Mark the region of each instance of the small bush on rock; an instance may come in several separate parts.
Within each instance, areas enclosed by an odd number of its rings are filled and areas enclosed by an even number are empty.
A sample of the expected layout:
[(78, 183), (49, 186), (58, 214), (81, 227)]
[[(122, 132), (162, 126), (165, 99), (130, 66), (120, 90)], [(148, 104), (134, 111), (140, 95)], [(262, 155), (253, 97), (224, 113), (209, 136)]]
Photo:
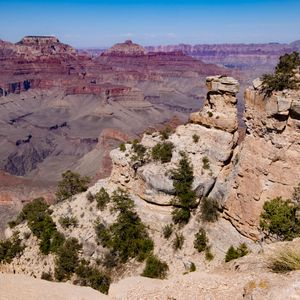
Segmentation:
[(194, 143), (198, 143), (199, 139), (199, 136), (197, 134), (193, 134), (192, 138), (193, 138)]
[(41, 279), (49, 281), (53, 281), (53, 280), (52, 276), (50, 272), (42, 272), (41, 277)]
[(168, 224), (164, 226), (163, 229), (163, 235), (165, 239), (169, 239), (172, 234), (173, 230), (173, 228), (172, 224)]
[(230, 261), (244, 256), (248, 254), (249, 252), (249, 251), (246, 244), (244, 243), (243, 243), (238, 246), (240, 247), (235, 248), (232, 246), (231, 245), (227, 252), (225, 258), (225, 262), (229, 262)]
[(81, 246), (76, 238), (69, 238), (64, 242), (63, 246), (59, 248), (56, 259), (55, 276), (55, 277), (58, 281), (62, 281), (70, 279), (71, 276), (75, 271), (79, 264), (79, 260), (78, 251), (81, 250), (82, 246)]
[(110, 246), (111, 236), (109, 231), (103, 223), (101, 223), (98, 221), (95, 226), (95, 230), (97, 237), (97, 238), (100, 242), (103, 247), (108, 247)]
[(92, 203), (94, 200), (94, 195), (89, 191), (86, 196), (87, 200)]
[(263, 206), (263, 211), (260, 217), (260, 225), (263, 230), (268, 234), (275, 235), (278, 239), (283, 240), (291, 240), (296, 237), (300, 235), (300, 222), (296, 215), (298, 209), (297, 205), (289, 200), (283, 200), (280, 196), (270, 201), (265, 202)]
[(120, 151), (125, 152), (126, 150), (126, 148), (125, 143), (121, 143), (119, 146)]
[(172, 157), (172, 152), (174, 147), (173, 143), (169, 142), (165, 142), (163, 143), (159, 143), (155, 145), (152, 149), (152, 157), (155, 161), (159, 161), (162, 163), (167, 163), (171, 161)]
[(141, 144), (136, 140), (134, 140), (132, 144), (132, 148), (135, 154), (132, 158), (133, 161), (139, 161), (137, 160), (141, 161), (143, 160), (147, 149)]
[(89, 178), (85, 176), (81, 176), (80, 174), (68, 170), (62, 174), (62, 179), (58, 184), (57, 190), (56, 193), (57, 201), (62, 201), (71, 197), (72, 196), (86, 191), (88, 187), (88, 183), (91, 182)]
[(16, 233), (9, 239), (8, 239), (1, 241), (0, 239), (0, 263), (11, 263), (11, 262), (16, 256), (21, 254), (23, 251), (25, 247), (21, 244), (21, 241), (17, 233)]
[(219, 208), (218, 202), (213, 199), (204, 197), (202, 200), (201, 205), (201, 217), (202, 221), (207, 222), (214, 222), (218, 220), (219, 210), (218, 212)]
[(178, 249), (182, 249), (184, 242), (185, 238), (184, 238), (183, 234), (179, 233), (178, 235), (176, 232), (175, 237), (175, 238), (173, 242), (173, 248), (176, 252)]
[(300, 65), (300, 57), (298, 52), (292, 52), (294, 53), (284, 55), (279, 58), (279, 62), (276, 67), (274, 74), (265, 74), (262, 76), (263, 86), (263, 92), (269, 97), (273, 91), (281, 91), (285, 89), (297, 89), (297, 82), (295, 79), (295, 71)]
[(203, 169), (207, 170), (210, 169), (210, 165), (209, 160), (207, 156), (206, 156), (202, 158), (203, 168)]
[(163, 139), (163, 141), (168, 139), (171, 133), (172, 133), (172, 129), (171, 128), (167, 126), (168, 127), (166, 127), (162, 130), (160, 132), (160, 137), (162, 141)]
[(82, 286), (89, 286), (98, 291), (105, 294), (108, 294), (109, 289), (111, 281), (111, 278), (96, 268), (88, 265), (86, 262), (81, 262), (75, 271), (77, 276), (77, 283)]
[(145, 277), (156, 278), (162, 279), (166, 278), (168, 269), (169, 269), (167, 263), (160, 260), (156, 256), (152, 255), (147, 258), (146, 263), (145, 269), (141, 275)]
[(97, 203), (97, 208), (101, 210), (104, 210), (109, 202), (110, 202), (110, 197), (109, 195), (103, 187), (102, 187), (99, 192), (95, 194), (95, 198)]
[(206, 250), (206, 249), (208, 245), (208, 238), (207, 238), (205, 230), (202, 228), (200, 228), (198, 232), (195, 234), (194, 247), (194, 248), (198, 250), (198, 252), (202, 252), (202, 251)]
[(78, 225), (78, 221), (76, 217), (75, 216), (71, 217), (65, 216), (67, 217), (60, 217), (59, 220), (60, 225), (65, 229), (69, 228), (70, 227), (77, 227)]

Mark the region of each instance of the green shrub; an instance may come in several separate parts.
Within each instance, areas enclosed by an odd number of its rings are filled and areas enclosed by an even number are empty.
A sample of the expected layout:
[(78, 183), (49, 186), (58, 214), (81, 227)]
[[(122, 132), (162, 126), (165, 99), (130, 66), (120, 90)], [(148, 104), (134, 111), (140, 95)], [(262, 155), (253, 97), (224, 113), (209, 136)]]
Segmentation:
[(144, 159), (144, 155), (145, 155), (147, 149), (141, 144), (136, 140), (134, 140), (134, 142), (132, 144), (132, 148), (135, 154), (136, 155), (132, 157), (132, 160), (140, 160), (140, 161)]
[(42, 272), (41, 277), (41, 279), (49, 281), (53, 281), (53, 280), (52, 276), (50, 272)]
[(111, 236), (109, 231), (103, 223), (101, 223), (98, 221), (95, 226), (95, 230), (97, 238), (103, 247), (108, 247), (110, 246)]
[[(43, 254), (49, 254), (50, 251), (56, 251), (53, 249), (57, 249), (56, 244), (58, 243), (57, 236), (59, 235), (56, 228), (56, 225), (52, 219), (48, 206), (45, 202), (43, 198), (36, 198), (31, 202), (25, 205), (17, 218), (17, 223), (23, 222), (23, 221), (27, 220), (28, 226), (32, 233), (40, 240), (39, 245), (40, 249)], [(50, 245), (55, 242), (55, 245)]]
[(205, 156), (202, 158), (203, 168), (203, 169), (207, 170), (210, 169), (210, 165), (209, 160), (207, 156)]
[(0, 239), (0, 263), (11, 263), (11, 262), (16, 256), (21, 254), (23, 251), (25, 247), (21, 244), (21, 241), (17, 233), (16, 233), (9, 239), (8, 239), (1, 241)]
[(65, 216), (67, 217), (60, 217), (58, 221), (63, 228), (66, 229), (70, 227), (77, 227), (78, 225), (78, 221), (76, 217), (75, 216), (71, 217)]
[(109, 202), (110, 202), (110, 197), (109, 195), (103, 187), (102, 187), (99, 192), (98, 191), (95, 195), (95, 197), (97, 204), (97, 208), (101, 210), (104, 210)]
[(30, 220), (29, 221), (37, 218), (38, 216), (43, 214), (47, 212), (48, 214), (48, 206), (43, 198), (40, 197), (40, 198), (33, 199), (30, 203), (28, 203), (24, 206), (22, 210), (18, 216), (16, 220), (16, 223), (19, 224), (24, 221), (26, 220)]
[(115, 223), (110, 226), (111, 239), (110, 244), (111, 250), (116, 253), (122, 262), (126, 262), (129, 258), (136, 258), (140, 261), (142, 261), (150, 254), (154, 247), (153, 241), (150, 238), (147, 232), (145, 225), (141, 221), (139, 217), (136, 212), (128, 210), (119, 214)]
[(270, 259), (268, 266), (273, 272), (279, 273), (283, 273), (298, 270), (300, 270), (300, 250), (294, 246), (295, 247), (286, 247)]
[(192, 190), (192, 186), (194, 177), (193, 172), (193, 168), (185, 153), (181, 153), (182, 157), (179, 162), (178, 167), (171, 172), (172, 176), (173, 184), (175, 192), (175, 198), (173, 202), (175, 208), (172, 213), (172, 217), (175, 224), (187, 224), (190, 218), (191, 210), (197, 207), (196, 195), (195, 191)]
[(213, 260), (214, 256), (211, 251), (211, 247), (209, 246), (207, 246), (205, 250), (205, 256), (206, 260), (210, 261)]
[(152, 149), (152, 157), (155, 161), (159, 161), (162, 163), (166, 163), (171, 161), (172, 157), (172, 153), (174, 146), (174, 144), (170, 142), (162, 142), (164, 143), (159, 143), (155, 145)]
[(210, 111), (207, 112), (207, 113), (209, 117), (213, 117), (213, 113)]
[(171, 133), (172, 133), (172, 129), (171, 128), (167, 126), (168, 127), (166, 127), (162, 130), (160, 132), (160, 137), (162, 141), (163, 139), (163, 141), (168, 139)]
[(191, 215), (190, 209), (188, 208), (174, 208), (172, 212), (172, 219), (175, 224), (184, 225), (188, 223)]
[(33, 234), (39, 238), (40, 240), (39, 246), (42, 253), (48, 255), (51, 250), (51, 241), (52, 237), (57, 231), (56, 226), (50, 215), (46, 215), (41, 218), (41, 219), (28, 224), (30, 229), (31, 229)]
[(119, 146), (120, 151), (125, 152), (126, 150), (126, 148), (125, 143), (121, 143)]
[(110, 251), (111, 252), (106, 252), (104, 256), (103, 265), (103, 266), (109, 270), (110, 270), (118, 265), (118, 258), (117, 254)]
[(130, 198), (127, 192), (120, 188), (117, 189), (117, 190), (113, 192), (112, 197), (113, 207), (112, 209), (113, 211), (123, 213), (134, 209), (134, 203)]
[(65, 238), (63, 234), (57, 231), (55, 231), (52, 235), (51, 239), (50, 252), (57, 253), (58, 249), (64, 244), (65, 240)]
[(90, 180), (89, 178), (85, 176), (81, 176), (80, 174), (68, 170), (62, 174), (62, 179), (58, 184), (57, 190), (56, 193), (57, 201), (62, 201), (71, 197), (72, 196), (86, 191), (88, 187)]
[(198, 143), (199, 139), (199, 136), (197, 134), (193, 134), (192, 138), (193, 138), (194, 143)]
[(60, 247), (57, 253), (56, 261), (55, 274), (55, 278), (59, 281), (68, 280), (75, 271), (79, 264), (79, 259), (78, 252), (82, 247), (79, 243), (77, 239), (73, 238), (68, 238), (64, 243), (62, 247)]
[(200, 252), (205, 251), (208, 246), (208, 238), (207, 238), (205, 230), (202, 228), (200, 228), (198, 232), (198, 233), (195, 234), (194, 247), (196, 249)]
[(173, 230), (173, 228), (172, 224), (168, 224), (164, 226), (163, 229), (163, 235), (165, 239), (169, 239), (172, 234)]
[(231, 245), (227, 252), (225, 258), (225, 262), (229, 262), (230, 261), (244, 256), (248, 254), (249, 252), (249, 251), (246, 244), (244, 243), (243, 243), (238, 246), (240, 247), (235, 248), (232, 246)]
[(141, 275), (145, 277), (153, 278), (157, 278), (162, 279), (166, 278), (168, 269), (169, 269), (167, 263), (160, 260), (160, 259), (153, 255), (152, 255), (147, 258), (146, 263), (145, 269)]
[(185, 238), (184, 238), (183, 234), (179, 233), (180, 234), (175, 233), (175, 238), (173, 242), (173, 248), (176, 252), (178, 249), (182, 249), (182, 247), (184, 243)]
[(81, 262), (75, 271), (77, 276), (77, 283), (82, 286), (88, 286), (101, 292), (101, 293), (108, 294), (109, 288), (111, 282), (111, 278), (96, 268), (90, 266), (86, 264), (88, 263), (83, 263)]
[(297, 82), (294, 77), (295, 73), (294, 70), (300, 66), (300, 60), (299, 53), (293, 52), (293, 53), (284, 55), (279, 58), (279, 62), (276, 67), (274, 74), (266, 74), (262, 76), (263, 86), (263, 91), (268, 96), (274, 91), (281, 91), (285, 89), (293, 89), (297, 88)]
[(196, 267), (194, 263), (192, 262), (189, 269), (189, 272), (195, 272), (196, 271)]
[(87, 200), (92, 203), (93, 202), (95, 198), (93, 194), (89, 191), (86, 196)]
[(300, 235), (300, 223), (296, 216), (296, 214), (298, 207), (297, 205), (289, 200), (284, 201), (281, 197), (279, 197), (266, 202), (265, 202), (263, 206), (263, 211), (260, 217), (260, 225), (263, 230), (269, 234), (277, 235), (275, 236), (281, 240), (291, 240), (296, 237)]
[[(120, 189), (119, 189), (113, 193), (112, 197), (113, 207), (113, 211), (118, 212), (117, 220), (108, 229), (110, 237), (108, 243), (106, 245), (118, 258), (122, 263), (131, 258), (136, 258), (140, 261), (144, 260), (152, 251), (154, 246), (153, 242), (149, 236), (145, 226), (142, 222), (138, 215), (134, 210), (134, 203), (126, 192)], [(98, 230), (103, 234), (103, 226), (99, 226)], [(103, 238), (106, 242), (106, 233)]]
[(201, 202), (201, 217), (202, 221), (207, 222), (214, 222), (218, 220), (219, 210), (218, 212), (219, 208), (218, 202), (213, 199), (204, 197)]

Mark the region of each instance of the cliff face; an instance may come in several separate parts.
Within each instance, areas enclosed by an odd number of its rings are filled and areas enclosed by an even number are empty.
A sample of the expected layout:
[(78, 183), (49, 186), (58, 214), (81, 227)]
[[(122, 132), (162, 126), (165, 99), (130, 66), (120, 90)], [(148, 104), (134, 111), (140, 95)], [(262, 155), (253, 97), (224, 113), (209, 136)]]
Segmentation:
[(235, 177), (230, 183), (231, 187), (225, 199), (225, 214), (239, 231), (245, 235), (254, 238), (259, 238), (258, 224), (259, 226), (259, 216), (264, 202), (278, 196), (285, 198), (289, 198), (294, 187), (298, 185), (300, 176), (299, 164), (300, 146), (300, 117), (299, 113), (300, 101), (300, 92), (288, 90), (280, 92), (274, 92), (271, 97), (265, 99), (261, 92), (259, 82), (256, 80), (253, 87), (245, 90), (245, 102), (246, 106), (245, 119), (247, 130), (245, 139), (241, 145), (237, 159), (237, 163), (233, 170)]
[(277, 62), (280, 55), (294, 51), (299, 51), (299, 41), (289, 44), (270, 43), (262, 44), (204, 44), (193, 45), (185, 44), (163, 46), (145, 47), (149, 51), (154, 51), (158, 52), (162, 51), (167, 52), (178, 51), (182, 51), (187, 54), (198, 58), (210, 63), (220, 64), (235, 68), (244, 69), (248, 69), (252, 67), (265, 65), (274, 66)]

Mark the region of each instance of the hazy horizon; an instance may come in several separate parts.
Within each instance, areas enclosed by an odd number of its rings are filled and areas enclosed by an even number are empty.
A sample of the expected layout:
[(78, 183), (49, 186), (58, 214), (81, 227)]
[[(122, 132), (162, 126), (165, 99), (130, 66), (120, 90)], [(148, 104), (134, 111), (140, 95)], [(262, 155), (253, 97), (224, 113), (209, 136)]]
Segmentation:
[(41, 1), (33, 0), (25, 1), (14, 0), (0, 2), (1, 15), (0, 22), (0, 39), (16, 42), (26, 35), (55, 35), (63, 42), (78, 48), (105, 48), (128, 39), (145, 46), (152, 45), (197, 44), (252, 43), (289, 43), (300, 39), (300, 20), (298, 16), (300, 9), (300, 1), (290, 0), (286, 1), (270, 0), (261, 1), (255, 0), (231, 0), (227, 1), (215, 0), (207, 1), (184, 0), (163, 1), (153, 0), (149, 1), (125, 0), (108, 1), (84, 0)]

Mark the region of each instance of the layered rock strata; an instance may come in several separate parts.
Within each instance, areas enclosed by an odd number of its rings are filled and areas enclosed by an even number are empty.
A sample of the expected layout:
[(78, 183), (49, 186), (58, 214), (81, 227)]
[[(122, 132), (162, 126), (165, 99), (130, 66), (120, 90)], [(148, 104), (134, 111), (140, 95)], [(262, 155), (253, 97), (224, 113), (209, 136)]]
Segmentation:
[(300, 117), (299, 113), (300, 101), (300, 91), (292, 90), (286, 90), (279, 92), (274, 92), (271, 96), (266, 98), (260, 90), (261, 86), (256, 79), (253, 86), (245, 91), (245, 102), (246, 106), (245, 115), (245, 121), (247, 129), (246, 136), (239, 150), (235, 165), (232, 171), (233, 176), (229, 183), (230, 186), (225, 197), (225, 214), (232, 223), (241, 233), (254, 239), (259, 239), (261, 236), (259, 230), (259, 218), (264, 202), (275, 197), (289, 198), (293, 190), (300, 181), (300, 170), (299, 166), (300, 158)]

